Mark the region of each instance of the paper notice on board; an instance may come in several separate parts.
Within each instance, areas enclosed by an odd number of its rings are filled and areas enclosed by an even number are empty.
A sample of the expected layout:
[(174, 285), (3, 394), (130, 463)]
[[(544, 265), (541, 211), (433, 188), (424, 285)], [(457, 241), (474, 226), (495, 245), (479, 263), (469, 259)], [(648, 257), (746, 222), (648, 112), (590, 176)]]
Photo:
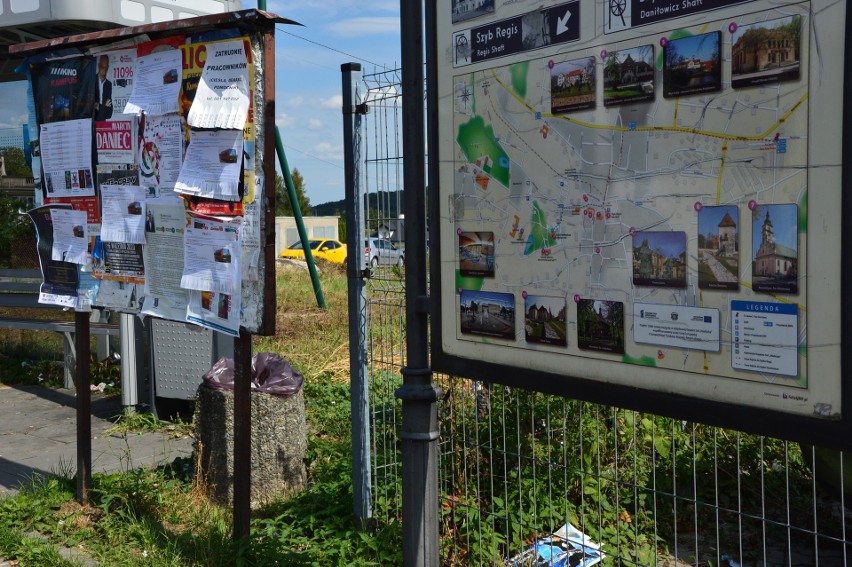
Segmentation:
[(140, 119), (139, 130), (140, 141), (138, 151), (138, 163), (140, 174), (140, 185), (144, 187), (155, 188), (155, 194), (160, 194), (160, 191), (172, 191), (180, 173), (183, 156), (183, 117), (178, 114), (169, 114), (160, 116), (153, 116), (145, 115)]
[(241, 39), (208, 45), (206, 63), (187, 120), (188, 124), (193, 127), (204, 128), (243, 129), (248, 115), (250, 100), (249, 70), (245, 50), (245, 42)]
[(191, 131), (190, 142), (174, 191), (184, 194), (231, 201), (239, 201), (239, 185), (243, 159), (243, 130), (222, 130), (218, 131)]
[(126, 119), (95, 122), (95, 132), (98, 164), (134, 164), (136, 160), (136, 136), (134, 130), (135, 119), (131, 116)]
[(180, 50), (174, 49), (139, 57), (136, 66), (132, 93), (124, 111), (128, 114), (138, 114), (142, 112), (151, 115), (160, 115), (178, 112), (182, 70), (182, 56)]
[[(102, 65), (101, 57), (108, 57), (107, 77), (110, 84), (112, 112), (114, 117), (125, 112), (125, 107), (132, 93), (133, 85), (133, 80), (137, 57), (136, 48), (110, 51), (98, 57), (98, 67)], [(102, 86), (101, 96), (105, 90)]]
[(44, 206), (28, 211), (28, 215), (35, 225), (37, 240), (37, 250), (43, 281), (41, 285), (38, 302), (45, 304), (52, 304), (72, 308), (76, 307), (78, 296), (79, 271), (77, 265), (72, 263), (51, 260), (53, 244), (53, 226), (51, 210), (62, 208), (68, 209), (68, 206), (53, 206)]
[(94, 181), (92, 170), (92, 121), (88, 119), (80, 119), (41, 125), (39, 142), (47, 197), (68, 197), (91, 196), (95, 194)]
[(102, 217), (101, 240), (106, 241), (139, 244), (145, 244), (146, 202), (145, 189), (137, 186), (123, 185), (103, 185), (101, 189)]
[(100, 283), (95, 303), (96, 306), (114, 310), (125, 311), (133, 311), (137, 308), (134, 304), (134, 293), (136, 289), (136, 284), (121, 281), (107, 280), (100, 281)]
[(184, 268), (180, 287), (202, 291), (215, 291), (227, 294), (239, 294), (241, 289), (240, 247), (236, 232), (221, 230), (187, 228), (184, 237)]
[(53, 225), (53, 242), (50, 260), (74, 263), (80, 265), (86, 265), (88, 261), (88, 236), (86, 212), (65, 208), (51, 210), (51, 218)]
[(101, 279), (144, 284), (145, 278), (143, 255), (143, 245), (139, 244), (104, 241), (98, 236), (93, 253), (93, 275), (97, 278)]
[(150, 224), (146, 221), (146, 231), (147, 243), (144, 249), (145, 270), (147, 275), (141, 309), (143, 314), (179, 321), (183, 321), (186, 315), (190, 292), (180, 287), (184, 264), (183, 236), (186, 225), (186, 215), (182, 199), (153, 199), (148, 201), (148, 212), (152, 218)]
[(185, 321), (233, 336), (239, 336), (241, 301), (241, 293), (228, 294), (216, 292), (191, 290)]
[[(244, 213), (240, 235), (242, 255), (242, 278), (246, 281), (258, 281), (258, 270), (261, 245), (260, 206), (260, 198), (244, 205)], [(258, 174), (256, 181), (258, 190), (262, 193), (263, 189), (263, 176)]]

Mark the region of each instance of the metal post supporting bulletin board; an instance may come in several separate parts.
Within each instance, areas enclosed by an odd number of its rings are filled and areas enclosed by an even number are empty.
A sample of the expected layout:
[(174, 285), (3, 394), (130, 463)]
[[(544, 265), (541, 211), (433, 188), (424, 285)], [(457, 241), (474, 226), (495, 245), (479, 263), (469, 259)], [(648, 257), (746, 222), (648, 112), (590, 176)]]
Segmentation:
[(436, 47), (429, 52), (429, 110), (436, 118), (429, 132), (432, 229), (433, 368), (444, 372), (846, 450), (852, 449), (852, 396), (842, 324), (850, 319), (851, 299), (844, 293), (852, 264), (842, 252), (851, 236), (842, 226), (851, 212), (846, 158), (850, 118), (844, 111), (850, 55), (848, 4), (822, 0), (774, 2), (763, 0), (672, 0), (587, 3), (576, 0), (535, 5), (487, 1), (476, 4), (428, 2), (435, 23), (427, 31)]
[[(27, 56), (40, 135), (40, 180), (43, 217), (52, 219), (51, 237), (62, 249), (66, 272), (74, 273), (75, 236), (88, 243), (86, 229), (97, 229), (90, 268), (101, 286), (83, 287), (92, 278), (79, 276), (79, 287), (52, 286), (55, 295), (81, 309), (85, 297), (96, 303), (102, 292), (127, 299), (117, 311), (192, 323), (235, 336), (235, 420), (234, 537), (239, 540), (249, 534), (251, 335), (275, 333), (274, 186), (275, 133), (274, 114), (274, 23), (293, 23), (259, 10), (246, 11), (77, 35), (13, 46), (10, 53)], [(78, 498), (85, 501), (91, 482), (88, 352), (89, 337), (87, 313), (76, 313), (78, 417)], [(85, 243), (77, 263), (87, 266)]]

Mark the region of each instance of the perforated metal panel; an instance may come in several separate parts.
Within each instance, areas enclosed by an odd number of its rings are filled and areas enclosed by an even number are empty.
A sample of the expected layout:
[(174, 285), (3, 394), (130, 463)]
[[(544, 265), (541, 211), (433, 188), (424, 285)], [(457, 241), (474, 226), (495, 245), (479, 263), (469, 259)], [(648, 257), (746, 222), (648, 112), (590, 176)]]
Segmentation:
[(203, 374), (209, 370), (214, 361), (214, 331), (196, 326), (167, 320), (151, 319), (151, 342), (154, 394), (159, 397), (175, 399), (191, 399), (195, 397), (196, 391), (202, 380)]

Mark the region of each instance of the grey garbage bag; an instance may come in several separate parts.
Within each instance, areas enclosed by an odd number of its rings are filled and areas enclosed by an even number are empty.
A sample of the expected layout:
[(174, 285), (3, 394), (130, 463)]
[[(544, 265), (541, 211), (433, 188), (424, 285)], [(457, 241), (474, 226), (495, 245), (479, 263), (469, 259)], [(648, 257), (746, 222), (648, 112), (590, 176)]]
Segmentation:
[[(293, 395), (301, 389), (304, 381), (303, 375), (291, 366), (289, 362), (276, 353), (262, 352), (254, 356), (252, 360), (252, 379), (251, 390), (285, 396)], [(234, 359), (222, 357), (203, 376), (204, 385), (213, 389), (234, 390)]]

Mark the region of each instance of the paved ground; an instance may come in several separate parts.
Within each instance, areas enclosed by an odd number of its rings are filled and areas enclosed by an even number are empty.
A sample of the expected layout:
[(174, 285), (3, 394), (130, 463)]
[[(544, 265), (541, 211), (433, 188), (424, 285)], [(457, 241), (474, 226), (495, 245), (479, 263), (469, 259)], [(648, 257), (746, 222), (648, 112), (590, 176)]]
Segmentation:
[[(53, 473), (72, 474), (76, 469), (76, 425), (75, 392), (71, 390), (54, 390), (33, 386), (0, 386), (0, 498), (14, 494), (32, 475)], [(125, 471), (145, 466), (155, 466), (192, 453), (191, 438), (169, 439), (167, 435), (151, 432), (139, 435), (109, 435), (105, 433), (114, 423), (108, 420), (121, 413), (120, 397), (107, 397), (92, 393), (92, 468), (94, 473)], [(59, 550), (68, 558), (75, 559), (83, 565), (97, 565), (86, 557), (75, 555), (73, 550)], [(18, 564), (0, 557), (0, 567), (13, 567)]]
[[(0, 497), (13, 493), (34, 473), (73, 473), (76, 469), (76, 423), (75, 394), (74, 390), (54, 390), (33, 386), (0, 386)], [(121, 413), (120, 398), (103, 396), (92, 393), (92, 469), (94, 473), (128, 470), (144, 466), (154, 466), (191, 453), (191, 439), (186, 438), (174, 440), (163, 434), (151, 432), (140, 435), (106, 435), (105, 431), (114, 424), (108, 419)]]

